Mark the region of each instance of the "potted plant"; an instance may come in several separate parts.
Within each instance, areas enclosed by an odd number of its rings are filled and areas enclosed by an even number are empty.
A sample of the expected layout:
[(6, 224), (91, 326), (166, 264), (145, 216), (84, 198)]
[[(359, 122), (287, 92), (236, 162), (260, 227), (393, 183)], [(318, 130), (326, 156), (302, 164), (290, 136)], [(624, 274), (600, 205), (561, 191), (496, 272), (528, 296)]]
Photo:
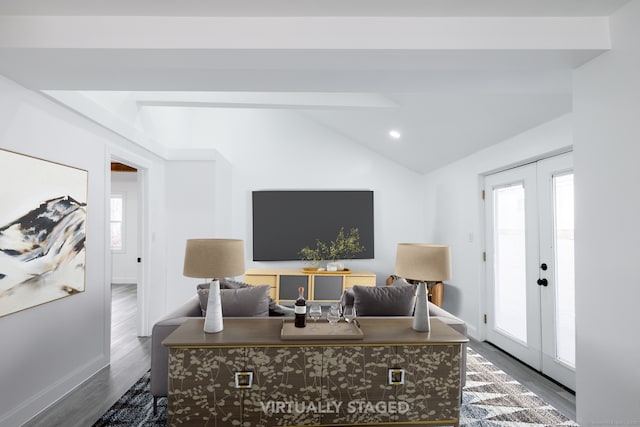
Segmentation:
[[(343, 226), (337, 234), (336, 239), (328, 243), (323, 242), (317, 239), (313, 248), (307, 246), (301, 249), (299, 253), (302, 260), (308, 261), (311, 266), (315, 268), (321, 267), (323, 263), (329, 261), (334, 263), (340, 260), (350, 259), (365, 250), (364, 246), (360, 244), (359, 228), (353, 228), (346, 234)], [(344, 270), (344, 266), (342, 265), (338, 270)]]

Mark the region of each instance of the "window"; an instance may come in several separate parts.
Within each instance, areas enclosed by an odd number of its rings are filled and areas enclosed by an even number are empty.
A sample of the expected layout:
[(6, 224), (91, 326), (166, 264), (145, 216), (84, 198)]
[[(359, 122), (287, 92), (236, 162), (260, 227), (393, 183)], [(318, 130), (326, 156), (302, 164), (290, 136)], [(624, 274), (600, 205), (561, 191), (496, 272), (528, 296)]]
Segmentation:
[(125, 205), (124, 194), (115, 193), (111, 195), (110, 204), (110, 246), (112, 251), (117, 252), (123, 252), (125, 249), (124, 244), (125, 240), (124, 223), (124, 217)]

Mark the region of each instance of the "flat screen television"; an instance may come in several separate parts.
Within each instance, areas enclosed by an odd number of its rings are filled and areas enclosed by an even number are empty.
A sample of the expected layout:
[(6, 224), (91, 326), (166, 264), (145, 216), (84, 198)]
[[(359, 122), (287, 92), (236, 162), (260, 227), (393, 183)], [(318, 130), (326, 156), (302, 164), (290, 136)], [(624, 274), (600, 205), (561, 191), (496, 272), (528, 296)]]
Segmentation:
[(366, 250), (353, 257), (359, 259), (374, 259), (374, 226), (373, 191), (254, 191), (252, 195), (253, 213), (253, 261), (283, 261), (300, 259), (299, 251), (306, 246), (315, 247), (316, 238), (327, 243), (335, 239), (341, 228), (347, 233), (353, 228), (357, 228), (360, 235), (360, 242)]

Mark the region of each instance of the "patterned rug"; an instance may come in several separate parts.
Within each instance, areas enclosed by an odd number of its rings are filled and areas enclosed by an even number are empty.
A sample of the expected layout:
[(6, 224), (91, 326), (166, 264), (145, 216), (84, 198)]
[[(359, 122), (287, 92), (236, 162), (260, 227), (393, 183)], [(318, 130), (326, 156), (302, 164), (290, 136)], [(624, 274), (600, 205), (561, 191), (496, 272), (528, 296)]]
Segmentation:
[[(467, 379), (463, 394), (460, 422), (462, 427), (535, 427), (558, 426), (579, 426), (574, 421), (570, 420), (490, 362), (471, 349), (468, 349), (467, 370)], [(148, 372), (113, 405), (94, 426), (161, 427), (166, 426), (166, 398), (159, 399), (157, 415), (153, 415), (153, 400), (149, 390), (150, 373)]]
[(466, 385), (463, 391), (463, 403), (461, 407), (461, 426), (470, 427), (516, 427), (577, 426), (579, 425), (563, 415), (524, 386), (498, 368), (486, 359), (468, 347), (467, 372)]

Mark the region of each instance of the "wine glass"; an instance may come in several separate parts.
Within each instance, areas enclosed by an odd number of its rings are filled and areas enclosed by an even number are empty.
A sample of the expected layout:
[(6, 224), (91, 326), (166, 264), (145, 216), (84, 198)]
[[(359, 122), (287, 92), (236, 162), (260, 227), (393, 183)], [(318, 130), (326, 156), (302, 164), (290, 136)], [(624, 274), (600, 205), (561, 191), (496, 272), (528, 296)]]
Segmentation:
[(351, 322), (356, 318), (356, 311), (354, 306), (350, 305), (349, 306), (345, 306), (343, 312), (343, 316), (346, 322), (350, 323)]
[(330, 306), (330, 310), (332, 309), (336, 311), (337, 311), (339, 318), (341, 318), (343, 309), (342, 305), (337, 303), (335, 303)]
[(337, 305), (332, 305), (329, 310), (328, 314), (327, 315), (327, 319), (329, 322), (331, 326), (331, 334), (336, 334), (335, 329), (339, 320), (341, 316), (340, 311)]
[(318, 304), (314, 304), (316, 305), (311, 305), (309, 309), (309, 316), (314, 322), (314, 326), (310, 329), (312, 330), (316, 330), (317, 328), (317, 320), (321, 317), (322, 313), (322, 309), (320, 305)]

